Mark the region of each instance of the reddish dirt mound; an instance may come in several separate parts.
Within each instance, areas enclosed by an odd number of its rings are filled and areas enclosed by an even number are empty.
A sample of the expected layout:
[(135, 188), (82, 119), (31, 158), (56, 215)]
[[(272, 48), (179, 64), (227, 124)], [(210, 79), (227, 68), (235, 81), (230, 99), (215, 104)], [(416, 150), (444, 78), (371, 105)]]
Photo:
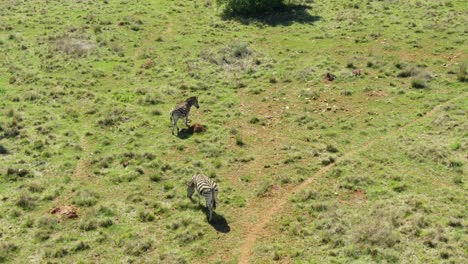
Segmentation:
[(201, 133), (206, 131), (206, 127), (200, 124), (194, 124), (192, 127), (193, 132), (196, 133)]
[(59, 206), (57, 206), (51, 210), (50, 214), (55, 214), (63, 218), (73, 219), (78, 217), (77, 210), (78, 209), (73, 206), (63, 205)]
[(353, 195), (354, 199), (363, 200), (367, 200), (367, 197), (365, 191), (361, 190), (355, 190), (352, 195)]
[(366, 94), (369, 96), (373, 96), (378, 97), (387, 96), (387, 93), (383, 91), (379, 90), (375, 91), (371, 91)]
[(356, 76), (360, 76), (362, 72), (361, 71), (360, 69), (354, 69), (352, 72), (353, 75)]

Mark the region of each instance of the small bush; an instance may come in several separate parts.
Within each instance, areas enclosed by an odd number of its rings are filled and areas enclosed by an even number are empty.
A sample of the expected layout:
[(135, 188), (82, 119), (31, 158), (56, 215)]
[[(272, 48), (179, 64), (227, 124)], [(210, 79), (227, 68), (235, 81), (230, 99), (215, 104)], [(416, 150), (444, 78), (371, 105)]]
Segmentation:
[(89, 40), (73, 38), (71, 37), (63, 37), (55, 41), (55, 45), (56, 49), (65, 53), (68, 55), (83, 56), (87, 55), (93, 51), (96, 47), (96, 44)]
[(236, 145), (240, 146), (244, 146), (245, 144), (245, 143), (242, 138), (238, 133), (235, 138), (236, 142)]
[(109, 227), (113, 225), (113, 223), (112, 219), (108, 218), (104, 218), (106, 219), (101, 219), (98, 224), (99, 224), (100, 227), (104, 227), (105, 228)]
[(329, 145), (326, 146), (326, 150), (329, 152), (334, 153), (336, 153), (340, 151), (334, 146), (329, 144)]
[(162, 178), (159, 174), (153, 174), (149, 176), (149, 179), (154, 182), (159, 182), (163, 179)]
[(32, 183), (28, 185), (28, 190), (31, 192), (35, 193), (39, 193), (43, 191), (44, 189), (45, 188), (38, 183)]
[(7, 242), (5, 242), (0, 244), (0, 263), (6, 262), (8, 255), (12, 254), (18, 251), (19, 247), (15, 244)]
[[(418, 75), (420, 72), (419, 68), (418, 68), (414, 66), (410, 66), (408, 67), (407, 67), (402, 71), (399, 73), (398, 73), (397, 77), (402, 78), (406, 78)], [(397, 64), (397, 68), (400, 68), (399, 64)]]
[(142, 241), (141, 239), (137, 239), (137, 240), (131, 242), (127, 244), (124, 251), (127, 255), (138, 256), (139, 256), (150, 249), (152, 245), (152, 241), (148, 240), (146, 240)]
[(254, 117), (250, 119), (249, 123), (252, 124), (256, 124), (260, 122), (260, 119), (256, 117)]
[(463, 64), (460, 64), (458, 73), (457, 74), (457, 79), (461, 82), (468, 82), (468, 76), (466, 67), (466, 63), (461, 63)]
[(258, 189), (256, 193), (257, 197), (263, 197), (265, 196), (272, 191), (273, 187), (273, 184), (271, 183), (263, 183), (259, 189)]
[(90, 248), (89, 244), (86, 243), (82, 241), (78, 242), (77, 244), (73, 246), (71, 250), (73, 251), (71, 252), (76, 252), (83, 251), (89, 249), (90, 249)]
[(88, 221), (84, 221), (80, 223), (80, 229), (84, 231), (91, 231), (96, 229), (97, 228), (97, 224), (94, 220), (90, 220)]
[(28, 178), (32, 177), (32, 175), (28, 170), (24, 169), (20, 169), (8, 168), (6, 173), (7, 179), (12, 180), (10, 181), (15, 181), (19, 178)]
[(93, 206), (98, 202), (97, 200), (99, 197), (100, 196), (96, 193), (92, 191), (84, 190), (86, 191), (82, 191), (78, 192), (78, 193), (72, 201), (73, 204), (80, 206), (84, 206), (89, 207)]
[(415, 77), (417, 78), (413, 78), (411, 82), (411, 87), (417, 89), (422, 89), (427, 88), (428, 84), (427, 85), (427, 80), (423, 79), (425, 78)]
[(21, 194), (20, 194), (16, 202), (16, 205), (26, 210), (30, 210), (34, 208), (36, 205), (35, 200), (32, 196), (27, 193), (23, 193)]
[(38, 230), (34, 235), (35, 239), (37, 239), (39, 241), (45, 241), (49, 239), (51, 235), (51, 231), (47, 230)]
[(155, 218), (154, 214), (152, 212), (146, 211), (140, 211), (138, 215), (139, 220), (142, 222), (150, 222), (154, 220)]
[(218, 4), (224, 7), (224, 12), (234, 14), (249, 15), (254, 15), (269, 12), (283, 8), (285, 5), (284, 0), (217, 0)]

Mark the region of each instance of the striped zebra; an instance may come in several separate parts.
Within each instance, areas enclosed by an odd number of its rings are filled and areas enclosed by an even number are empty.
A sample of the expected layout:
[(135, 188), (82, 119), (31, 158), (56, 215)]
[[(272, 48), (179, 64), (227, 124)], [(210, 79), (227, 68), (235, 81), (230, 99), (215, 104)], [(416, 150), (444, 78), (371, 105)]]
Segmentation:
[(206, 206), (209, 211), (209, 221), (211, 221), (213, 212), (216, 208), (217, 204), (217, 200), (218, 188), (216, 183), (206, 176), (199, 174), (195, 174), (192, 178), (187, 184), (187, 197), (191, 199), (193, 194), (196, 189), (198, 196), (198, 202), (200, 206), (200, 196), (203, 195), (206, 201)]
[(172, 109), (170, 113), (170, 118), (172, 122), (172, 134), (174, 134), (174, 128), (177, 128), (177, 134), (179, 131), (179, 127), (178, 129), (177, 123), (179, 118), (185, 118), (185, 123), (188, 128), (189, 126), (189, 122), (188, 117), (191, 107), (191, 106), (195, 106), (198, 110), (199, 106), (197, 97), (194, 96), (189, 98), (184, 102), (179, 104)]

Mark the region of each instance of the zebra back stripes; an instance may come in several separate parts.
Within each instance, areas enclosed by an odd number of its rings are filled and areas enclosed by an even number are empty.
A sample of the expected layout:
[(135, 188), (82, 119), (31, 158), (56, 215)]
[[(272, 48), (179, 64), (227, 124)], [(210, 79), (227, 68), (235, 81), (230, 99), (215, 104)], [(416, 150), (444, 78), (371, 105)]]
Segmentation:
[(200, 196), (204, 197), (206, 201), (206, 206), (209, 211), (209, 221), (211, 221), (213, 212), (217, 206), (217, 199), (218, 187), (216, 183), (206, 176), (199, 174), (195, 174), (192, 178), (187, 185), (187, 195), (190, 199), (195, 191), (197, 192), (199, 199), (199, 205), (200, 203)]

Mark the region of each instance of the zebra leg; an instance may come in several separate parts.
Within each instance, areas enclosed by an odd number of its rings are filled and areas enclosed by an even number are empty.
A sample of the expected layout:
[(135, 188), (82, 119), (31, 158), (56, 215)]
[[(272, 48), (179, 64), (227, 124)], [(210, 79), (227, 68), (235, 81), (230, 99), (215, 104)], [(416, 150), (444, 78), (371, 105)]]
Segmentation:
[(176, 115), (172, 117), (173, 123), (172, 130), (172, 134), (174, 134), (174, 128), (177, 128), (177, 133), (179, 133), (179, 129), (177, 125), (177, 124), (179, 117)]
[(185, 124), (188, 128), (189, 126), (188, 114), (185, 118)]

